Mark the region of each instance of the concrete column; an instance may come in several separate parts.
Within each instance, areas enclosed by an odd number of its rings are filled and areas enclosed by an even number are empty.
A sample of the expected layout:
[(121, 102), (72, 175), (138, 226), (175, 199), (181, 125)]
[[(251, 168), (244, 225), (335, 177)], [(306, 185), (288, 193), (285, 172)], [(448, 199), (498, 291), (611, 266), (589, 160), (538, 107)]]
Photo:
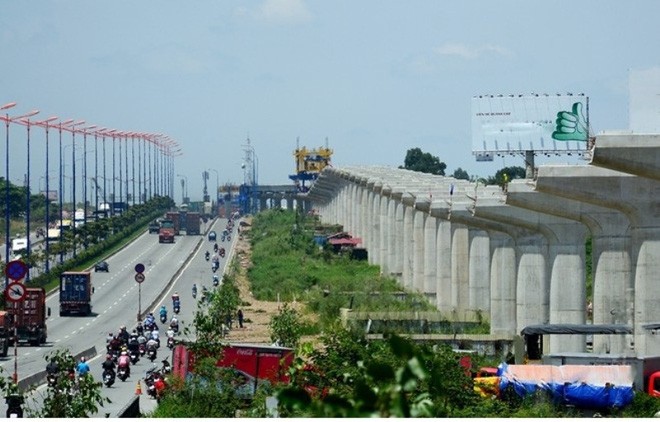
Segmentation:
[(430, 296), (433, 303), (437, 303), (437, 285), (436, 281), (437, 267), (437, 262), (436, 258), (437, 254), (437, 246), (436, 242), (438, 226), (438, 222), (436, 218), (426, 214), (423, 236), (424, 240), (423, 252), (424, 258), (423, 268), (424, 266), (424, 279), (422, 292), (428, 297)]
[(468, 291), (469, 298), (468, 303), (469, 309), (481, 312), (484, 316), (488, 316), (490, 309), (490, 239), (487, 231), (476, 229), (471, 229), (468, 231), (469, 253), (468, 280), (469, 278)]
[(438, 219), (438, 224), (436, 236), (436, 253), (437, 293), (437, 308), (443, 312), (450, 312), (454, 309), (452, 305), (453, 291), (454, 287), (452, 281), (452, 225), (448, 220)]
[(381, 194), (380, 199), (379, 214), (380, 224), (380, 228), (378, 262), (377, 262), (381, 267), (381, 272), (385, 275), (387, 272), (388, 248), (389, 236), (391, 236), (390, 229), (390, 221), (388, 220), (389, 206), (389, 198), (385, 194)]
[(637, 226), (632, 231), (632, 258), (634, 265), (634, 314), (635, 350), (638, 356), (647, 356), (658, 355), (660, 348), (660, 335), (652, 334), (650, 330), (643, 328), (645, 324), (657, 324), (660, 320), (660, 292), (658, 278), (660, 274), (660, 227), (647, 226), (643, 227)]
[(266, 210), (267, 208), (267, 199), (265, 196), (261, 196), (259, 200), (260, 204), (260, 210)]
[(380, 258), (380, 251), (381, 247), (380, 242), (381, 231), (380, 208), (380, 194), (377, 192), (372, 192), (373, 197), (372, 201), (371, 220), (371, 244), (369, 250), (369, 262), (374, 265), (379, 265), (381, 261)]
[(413, 250), (412, 262), (413, 266), (412, 271), (412, 282), (413, 290), (420, 293), (424, 293), (424, 262), (425, 254), (424, 249), (425, 245), (424, 238), (425, 219), (427, 214), (419, 210), (413, 209), (413, 234), (412, 238), (413, 244)]
[(469, 305), (469, 270), (468, 247), (468, 227), (461, 224), (452, 224), (451, 231), (451, 270), (452, 286), (451, 290), (452, 294), (451, 303), (453, 309), (459, 312), (467, 310)]
[(286, 196), (287, 210), (289, 211), (293, 211), (293, 198), (289, 195)]
[(403, 282), (403, 270), (405, 250), (405, 235), (404, 237), (405, 229), (405, 222), (404, 209), (406, 208), (402, 202), (396, 200), (394, 236), (394, 247), (393, 251), (394, 257), (393, 264), (393, 270), (391, 274), (397, 278), (401, 284)]
[(491, 285), (490, 292), (491, 296), (490, 317), (491, 329), (490, 333), (494, 335), (509, 335), (516, 334), (516, 258), (515, 243), (512, 237), (504, 234), (499, 234), (495, 232), (489, 232), (490, 236), (491, 257), (490, 261), (491, 271), (490, 269)]
[(403, 251), (402, 272), (402, 276), (403, 286), (407, 289), (412, 290), (413, 286), (412, 282), (413, 260), (413, 208), (404, 204), (403, 239), (402, 247)]
[(387, 217), (388, 235), (386, 239), (386, 247), (387, 249), (385, 261), (383, 263), (383, 273), (389, 276), (394, 272), (396, 256), (396, 252), (398, 248), (396, 240), (397, 231), (396, 218), (396, 211), (397, 205), (395, 199), (388, 197)]
[(549, 294), (545, 257), (547, 253), (547, 243), (542, 235), (529, 235), (516, 238), (517, 260), (517, 278), (516, 285), (517, 311), (516, 332), (520, 333), (524, 327), (530, 325), (545, 324), (549, 322), (549, 312), (548, 308)]

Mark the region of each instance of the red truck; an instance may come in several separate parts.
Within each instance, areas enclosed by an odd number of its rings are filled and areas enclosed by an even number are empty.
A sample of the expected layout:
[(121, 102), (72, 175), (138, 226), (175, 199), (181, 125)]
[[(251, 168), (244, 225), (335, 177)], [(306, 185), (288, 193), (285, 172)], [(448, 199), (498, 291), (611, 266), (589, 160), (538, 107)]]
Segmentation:
[[(46, 309), (46, 293), (44, 288), (28, 287), (26, 291), (25, 299), (19, 302), (7, 302), (7, 311), (9, 316), (11, 327), (17, 329), (17, 337), (18, 342), (27, 342), (35, 346), (39, 346), (47, 341), (47, 335), (46, 318), (50, 316), (50, 308)], [(12, 334), (10, 343), (13, 343), (14, 339)]]
[(174, 243), (175, 234), (175, 230), (173, 221), (168, 219), (163, 219), (165, 220), (161, 220), (158, 234), (159, 236), (159, 243)]
[[(222, 356), (217, 361), (216, 366), (219, 367), (232, 369), (240, 389), (244, 391), (247, 387), (247, 392), (241, 391), (249, 398), (253, 395), (257, 385), (263, 382), (275, 383), (289, 383), (288, 370), (292, 364), (294, 356), (293, 349), (268, 345), (232, 343), (224, 346)], [(194, 367), (196, 356), (183, 344), (178, 344), (173, 351), (173, 374), (185, 379), (194, 373)]]

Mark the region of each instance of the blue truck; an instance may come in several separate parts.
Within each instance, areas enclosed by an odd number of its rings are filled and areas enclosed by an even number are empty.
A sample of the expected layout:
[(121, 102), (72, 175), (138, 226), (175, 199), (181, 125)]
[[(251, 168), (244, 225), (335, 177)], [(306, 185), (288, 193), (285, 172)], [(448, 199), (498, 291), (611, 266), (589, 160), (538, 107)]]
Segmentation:
[(92, 310), (91, 299), (94, 290), (91, 284), (91, 272), (63, 272), (60, 277), (60, 316), (66, 316), (74, 314), (90, 316)]

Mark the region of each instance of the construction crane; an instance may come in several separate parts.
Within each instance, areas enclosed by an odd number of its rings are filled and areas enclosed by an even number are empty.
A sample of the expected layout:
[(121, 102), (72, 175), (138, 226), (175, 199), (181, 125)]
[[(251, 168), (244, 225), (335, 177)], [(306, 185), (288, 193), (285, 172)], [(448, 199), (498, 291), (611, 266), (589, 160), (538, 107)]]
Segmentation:
[[(326, 137), (325, 142), (325, 147), (309, 150), (305, 146), (301, 149), (299, 145), (299, 139), (297, 139), (297, 146), (294, 155), (296, 163), (296, 174), (289, 175), (289, 178), (294, 181), (297, 188), (300, 192), (307, 192), (312, 184), (318, 177), (321, 171), (326, 167), (331, 165), (331, 157), (333, 152), (328, 146), (328, 140)], [(309, 181), (309, 185), (305, 184)]]

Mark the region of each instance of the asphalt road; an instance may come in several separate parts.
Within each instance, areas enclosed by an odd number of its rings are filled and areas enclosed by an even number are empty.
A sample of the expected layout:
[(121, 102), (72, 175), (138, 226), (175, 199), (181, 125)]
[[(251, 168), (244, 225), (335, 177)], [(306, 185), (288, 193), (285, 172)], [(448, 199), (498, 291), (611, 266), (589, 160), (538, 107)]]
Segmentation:
[[(47, 298), (47, 306), (51, 308), (51, 316), (48, 320), (48, 342), (42, 347), (19, 346), (18, 351), (18, 375), (20, 379), (43, 370), (46, 364), (44, 356), (55, 348), (65, 348), (75, 354), (94, 346), (99, 353), (99, 358), (91, 361), (92, 373), (100, 378), (100, 363), (105, 350), (105, 338), (109, 332), (116, 333), (121, 325), (125, 325), (130, 329), (135, 326), (139, 307), (143, 311), (158, 299), (174, 276), (186, 263), (198, 244), (208, 241), (200, 236), (177, 236), (175, 244), (159, 244), (156, 235), (146, 233), (107, 260), (110, 268), (110, 273), (93, 273), (94, 294), (92, 298), (93, 314), (88, 317), (59, 317), (58, 293)], [(135, 393), (138, 378), (153, 364), (143, 358), (135, 367), (130, 378), (124, 384), (120, 380), (111, 388), (104, 388), (104, 392), (114, 403), (100, 410), (98, 416), (102, 417), (109, 413), (113, 417)], [(192, 318), (193, 308), (187, 299), (193, 299), (184, 293), (184, 287), (189, 294), (193, 282), (203, 282), (194, 278), (188, 278), (193, 275), (185, 270), (177, 280), (171, 291), (178, 288), (182, 299), (181, 321)], [(10, 348), (10, 357), (0, 359), (0, 365), (7, 374), (12, 374), (14, 362), (13, 352)], [(140, 288), (134, 277), (136, 263), (144, 264), (146, 278)], [(163, 341), (157, 362), (165, 357), (172, 358)], [(196, 256), (201, 263), (206, 264), (206, 273), (211, 274), (210, 264), (204, 260), (203, 251)], [(227, 220), (216, 220), (214, 224), (215, 231), (222, 231)], [(168, 315), (172, 314), (170, 292), (165, 292)], [(138, 300), (138, 290), (141, 290), (141, 301)], [(0, 411), (4, 413), (5, 407), (3, 402)], [(158, 302), (153, 311), (161, 306)], [(201, 229), (207, 231), (206, 224)], [(161, 329), (161, 337), (166, 334)]]

